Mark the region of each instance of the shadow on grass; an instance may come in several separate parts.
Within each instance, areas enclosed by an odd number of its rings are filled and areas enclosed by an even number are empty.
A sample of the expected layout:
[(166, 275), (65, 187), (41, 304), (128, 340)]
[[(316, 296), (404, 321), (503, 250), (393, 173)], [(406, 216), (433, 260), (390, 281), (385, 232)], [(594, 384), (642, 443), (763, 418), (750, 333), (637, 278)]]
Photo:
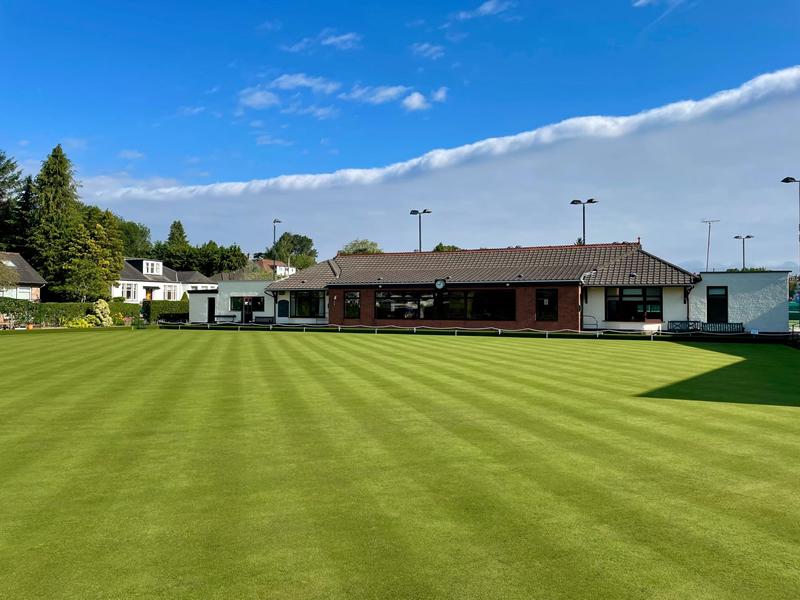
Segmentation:
[(733, 364), (720, 368), (643, 393), (639, 397), (685, 400), (694, 400), (780, 406), (800, 406), (800, 351), (783, 345), (741, 344), (721, 344), (712, 346), (688, 343), (684, 345), (703, 350), (724, 353), (740, 359)]

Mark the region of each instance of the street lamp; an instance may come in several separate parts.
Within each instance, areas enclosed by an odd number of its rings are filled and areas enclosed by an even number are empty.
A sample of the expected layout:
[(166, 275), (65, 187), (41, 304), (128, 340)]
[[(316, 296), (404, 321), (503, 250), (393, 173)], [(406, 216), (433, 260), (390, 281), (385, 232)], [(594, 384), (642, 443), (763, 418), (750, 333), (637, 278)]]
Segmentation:
[(798, 245), (798, 269), (797, 274), (800, 279), (800, 180), (794, 177), (786, 177), (781, 180), (782, 183), (793, 184), (798, 184)]
[(582, 240), (582, 245), (586, 245), (586, 214), (585, 209), (587, 204), (594, 204), (599, 203), (593, 197), (584, 201), (579, 200), (575, 199), (570, 202), (571, 205), (582, 205), (582, 235), (581, 242)]
[(414, 209), (410, 211), (410, 215), (418, 216), (419, 243), (419, 252), (422, 252), (422, 216), (426, 214), (431, 214), (432, 211), (426, 208), (420, 211), (421, 210)]
[(707, 248), (706, 263), (706, 271), (708, 271), (709, 267), (710, 248), (711, 232), (712, 224), (720, 221), (717, 219), (705, 219), (700, 222), (708, 224)]
[(745, 248), (746, 240), (753, 238), (755, 236), (749, 235), (738, 235), (734, 236), (734, 239), (738, 239), (742, 241), (742, 270), (744, 271), (746, 267), (745, 252)]
[(276, 267), (276, 230), (277, 224), (282, 223), (280, 219), (275, 218), (272, 222), (273, 226), (273, 245), (272, 249), (273, 259), (273, 279), (276, 279), (277, 272)]

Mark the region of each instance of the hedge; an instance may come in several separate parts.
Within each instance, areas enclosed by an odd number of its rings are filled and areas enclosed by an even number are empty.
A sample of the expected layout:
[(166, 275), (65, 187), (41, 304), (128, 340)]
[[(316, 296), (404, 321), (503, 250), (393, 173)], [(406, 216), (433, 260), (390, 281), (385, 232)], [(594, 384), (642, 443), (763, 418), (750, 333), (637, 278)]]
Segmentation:
[(151, 323), (155, 323), (161, 320), (167, 320), (171, 322), (181, 322), (189, 320), (189, 303), (188, 299), (176, 301), (158, 300), (148, 301), (144, 301), (142, 305), (142, 313), (145, 319)]
[[(68, 320), (81, 318), (88, 314), (93, 314), (93, 303), (67, 302), (49, 302), (39, 303), (23, 300), (0, 297), (0, 313), (8, 316), (19, 324), (31, 323), (48, 326), (61, 326)], [(117, 302), (109, 303), (112, 317), (117, 316), (136, 318), (140, 313), (140, 306), (136, 304), (128, 304)]]

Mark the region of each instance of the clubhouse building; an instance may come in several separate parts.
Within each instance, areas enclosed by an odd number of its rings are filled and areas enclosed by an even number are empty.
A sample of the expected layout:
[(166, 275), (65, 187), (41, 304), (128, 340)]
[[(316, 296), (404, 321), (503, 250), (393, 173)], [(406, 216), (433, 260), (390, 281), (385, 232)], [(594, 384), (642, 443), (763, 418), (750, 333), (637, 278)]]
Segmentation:
[(591, 330), (604, 329), (650, 331), (666, 330), (669, 323), (682, 323), (681, 327), (700, 327), (712, 322), (719, 331), (786, 331), (788, 327), (787, 272), (693, 274), (643, 250), (638, 242), (426, 252), (338, 255), (276, 282), (262, 282), (265, 288), (242, 295), (236, 292), (237, 282), (219, 282), (219, 289), (189, 291), (192, 322), (226, 321), (289, 324), (325, 324), (349, 326), (449, 327), (554, 330)]

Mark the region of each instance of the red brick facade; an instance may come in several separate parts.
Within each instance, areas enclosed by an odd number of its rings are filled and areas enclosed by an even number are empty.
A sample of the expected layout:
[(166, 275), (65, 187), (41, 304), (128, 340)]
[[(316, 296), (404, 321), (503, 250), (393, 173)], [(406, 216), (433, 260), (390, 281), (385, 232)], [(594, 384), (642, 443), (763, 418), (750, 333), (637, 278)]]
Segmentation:
[[(580, 304), (579, 287), (575, 285), (536, 285), (526, 286), (515, 286), (516, 294), (516, 320), (512, 321), (445, 320), (375, 319), (375, 288), (329, 288), (329, 323), (336, 325), (358, 325), (381, 326), (393, 325), (407, 327), (423, 326), (434, 327), (459, 327), (470, 328), (493, 327), (508, 329), (531, 328), (545, 330), (578, 329), (580, 320)], [(537, 288), (550, 289), (558, 288), (558, 321), (536, 320), (536, 292)], [(361, 319), (345, 319), (343, 298), (346, 291), (360, 291)], [(432, 292), (432, 288), (414, 288), (414, 291)], [(470, 289), (458, 287), (462, 291)], [(388, 292), (390, 288), (382, 288)]]

